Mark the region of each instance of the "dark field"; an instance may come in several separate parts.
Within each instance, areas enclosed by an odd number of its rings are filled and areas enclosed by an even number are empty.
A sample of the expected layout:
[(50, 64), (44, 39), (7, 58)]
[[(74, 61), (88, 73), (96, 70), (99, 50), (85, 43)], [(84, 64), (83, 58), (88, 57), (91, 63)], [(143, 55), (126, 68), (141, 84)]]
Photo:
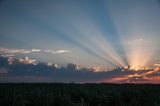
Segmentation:
[(0, 84), (0, 106), (36, 106), (34, 105), (41, 106), (160, 106), (160, 85), (155, 85), (145, 84), (141, 85), (127, 84), (61, 84), (55, 83), (57, 84)]

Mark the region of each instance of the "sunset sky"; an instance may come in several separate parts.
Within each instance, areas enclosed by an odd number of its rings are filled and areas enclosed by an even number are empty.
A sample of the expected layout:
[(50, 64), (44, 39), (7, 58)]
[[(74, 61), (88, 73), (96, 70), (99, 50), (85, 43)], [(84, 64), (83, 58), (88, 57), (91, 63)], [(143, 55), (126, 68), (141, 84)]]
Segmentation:
[(20, 58), (28, 56), (41, 62), (52, 62), (62, 66), (66, 65), (68, 63), (74, 63), (81, 67), (85, 67), (100, 66), (105, 68), (110, 67), (125, 66), (129, 64), (140, 66), (147, 66), (155, 63), (160, 61), (160, 1), (158, 0), (0, 0), (0, 54), (14, 55), (16, 57)]

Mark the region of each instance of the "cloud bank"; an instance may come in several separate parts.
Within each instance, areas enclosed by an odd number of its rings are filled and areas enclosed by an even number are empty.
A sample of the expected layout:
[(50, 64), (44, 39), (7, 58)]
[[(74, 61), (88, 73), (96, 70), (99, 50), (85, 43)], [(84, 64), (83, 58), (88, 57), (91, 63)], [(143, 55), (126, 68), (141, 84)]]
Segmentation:
[(13, 64), (9, 64), (8, 59), (10, 58), (1, 56), (0, 59), (0, 82), (4, 83), (5, 82), (59, 82), (68, 83), (72, 82), (79, 83), (92, 83), (96, 82), (97, 83), (101, 82), (112, 83), (159, 83), (160, 79), (159, 74), (160, 76), (160, 69), (155, 70), (151, 69), (147, 70), (131, 70), (118, 67), (110, 71), (102, 71), (96, 72), (89, 68), (81, 68), (81, 69), (75, 64), (70, 63), (65, 67), (57, 67), (57, 65), (55, 64), (51, 64), (47, 65), (46, 63), (39, 63), (35, 65), (33, 64), (27, 64), (17, 61), (17, 59), (13, 60)]

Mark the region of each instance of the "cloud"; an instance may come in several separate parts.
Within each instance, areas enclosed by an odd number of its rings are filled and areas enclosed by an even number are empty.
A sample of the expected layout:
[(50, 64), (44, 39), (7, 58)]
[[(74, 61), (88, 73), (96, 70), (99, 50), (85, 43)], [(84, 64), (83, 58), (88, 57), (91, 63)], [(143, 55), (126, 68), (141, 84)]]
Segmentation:
[(16, 53), (21, 53), (26, 54), (31, 53), (31, 51), (25, 50), (24, 51), (20, 51)]
[(0, 75), (3, 74), (7, 74), (8, 72), (6, 68), (0, 68)]
[[(5, 82), (2, 77), (4, 76), (8, 81), (12, 82), (12, 79), (18, 77), (18, 82), (24, 81), (23, 77), (30, 78), (31, 77), (36, 78), (31, 82), (35, 82), (39, 81), (44, 82), (71, 82), (80, 83), (99, 82), (104, 82), (109, 83), (107, 82), (114, 83), (157, 83), (160, 79), (159, 74), (160, 76), (160, 70), (139, 70), (137, 71), (120, 68), (117, 68), (110, 71), (93, 72), (91, 69), (87, 68), (78, 68), (78, 65), (72, 63), (68, 63), (67, 66), (68, 67), (59, 67), (59, 68), (52, 65), (48, 65), (45, 63), (39, 63), (35, 65), (31, 64), (22, 64), (24, 63), (19, 64), (18, 62), (13, 60), (13, 64), (10, 64), (6, 61), (8, 60), (7, 58), (9, 57), (0, 57), (0, 68), (1, 82), (2, 80)], [(43, 77), (42, 78), (41, 80), (37, 79), (35, 79), (39, 77)], [(26, 82), (30, 82), (29, 78), (28, 80), (26, 78)], [(11, 78), (11, 79), (8, 78), (12, 77)]]
[(44, 50), (44, 52), (55, 54), (67, 53), (71, 53), (73, 51), (67, 50), (59, 50), (55, 51), (51, 50)]
[(42, 50), (38, 49), (33, 49), (30, 51), (35, 52), (40, 52)]
[(0, 48), (0, 53), (5, 54), (15, 54), (16, 53), (25, 54), (37, 52), (44, 53), (48, 53), (57, 54), (66, 53), (70, 53), (73, 51), (67, 50), (56, 50), (58, 51), (50, 50), (44, 50), (36, 49), (34, 48), (30, 50), (22, 49), (12, 49), (4, 48)]
[(24, 54), (32, 52), (30, 50), (20, 49), (12, 49), (4, 48), (0, 48), (0, 52), (3, 53), (23, 53), (21, 54), (25, 53)]
[(52, 53), (54, 51), (50, 50), (44, 50), (44, 52)]
[(66, 53), (70, 53), (72, 51), (66, 50), (57, 50), (59, 51), (55, 51), (51, 52), (54, 54), (57, 53), (55, 54)]
[(10, 54), (7, 54), (3, 55), (0, 56), (4, 57), (11, 57), (15, 56)]

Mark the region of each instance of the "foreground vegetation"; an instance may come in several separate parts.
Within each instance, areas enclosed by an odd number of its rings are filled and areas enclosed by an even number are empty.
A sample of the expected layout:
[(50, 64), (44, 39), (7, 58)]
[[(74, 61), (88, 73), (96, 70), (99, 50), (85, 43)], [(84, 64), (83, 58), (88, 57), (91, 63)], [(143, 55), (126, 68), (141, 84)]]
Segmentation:
[(36, 106), (34, 105), (41, 106), (160, 106), (160, 85), (156, 85), (144, 84), (140, 85), (130, 84), (62, 84), (58, 83), (54, 84), (33, 84), (29, 83), (31, 84), (0, 84), (0, 106)]

